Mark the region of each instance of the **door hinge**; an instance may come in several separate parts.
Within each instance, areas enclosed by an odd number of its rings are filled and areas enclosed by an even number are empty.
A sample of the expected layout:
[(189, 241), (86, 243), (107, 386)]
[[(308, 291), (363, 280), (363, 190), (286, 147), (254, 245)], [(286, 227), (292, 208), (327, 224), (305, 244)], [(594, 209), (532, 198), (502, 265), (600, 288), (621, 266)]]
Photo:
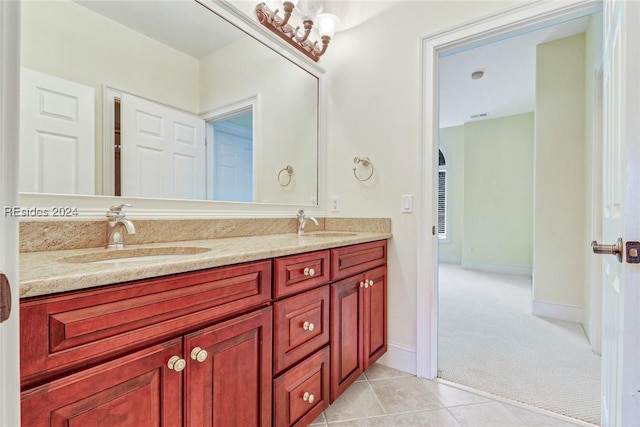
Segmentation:
[(0, 323), (5, 322), (9, 317), (11, 313), (11, 291), (9, 281), (4, 274), (0, 273)]
[(435, 236), (436, 234), (436, 226), (434, 226), (436, 225), (432, 226), (432, 235)]

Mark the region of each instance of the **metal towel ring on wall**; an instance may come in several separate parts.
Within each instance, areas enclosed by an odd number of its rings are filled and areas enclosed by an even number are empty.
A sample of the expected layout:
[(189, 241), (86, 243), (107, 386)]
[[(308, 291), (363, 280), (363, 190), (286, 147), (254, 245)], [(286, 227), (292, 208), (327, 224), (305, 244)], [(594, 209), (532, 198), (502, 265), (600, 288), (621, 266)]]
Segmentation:
[[(281, 187), (285, 187), (289, 185), (291, 183), (293, 171), (294, 171), (293, 167), (289, 165), (287, 165), (287, 166), (279, 171), (278, 176), (278, 181)], [(285, 172), (288, 174), (288, 178), (287, 182), (283, 184), (282, 182), (282, 178), (281, 177), (283, 172)]]
[(369, 180), (372, 176), (374, 172), (374, 168), (373, 164), (368, 157), (355, 157), (353, 161), (354, 161), (354, 165), (355, 164), (361, 163), (364, 167), (370, 167), (371, 169), (370, 173), (367, 177), (363, 178), (361, 178), (357, 175), (356, 171), (356, 167), (353, 168), (353, 173), (355, 178), (359, 181), (365, 181)]

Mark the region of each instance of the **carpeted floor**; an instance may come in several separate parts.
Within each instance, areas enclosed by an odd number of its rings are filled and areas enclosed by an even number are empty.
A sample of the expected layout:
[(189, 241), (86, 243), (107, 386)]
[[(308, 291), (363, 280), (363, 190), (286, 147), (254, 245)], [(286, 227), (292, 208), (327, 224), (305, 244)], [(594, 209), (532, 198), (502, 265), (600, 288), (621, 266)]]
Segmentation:
[(538, 317), (531, 315), (531, 279), (527, 277), (468, 271), (456, 265), (442, 263), (439, 268), (439, 296), (438, 369), (440, 378), (594, 424), (600, 424), (600, 357), (593, 352), (580, 324)]

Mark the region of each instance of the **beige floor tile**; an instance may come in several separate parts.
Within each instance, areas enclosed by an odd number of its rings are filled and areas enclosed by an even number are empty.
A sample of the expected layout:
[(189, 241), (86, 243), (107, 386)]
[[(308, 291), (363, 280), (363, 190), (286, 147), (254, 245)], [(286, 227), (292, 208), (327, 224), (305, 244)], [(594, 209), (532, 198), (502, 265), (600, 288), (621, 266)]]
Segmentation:
[(464, 427), (503, 427), (507, 426), (512, 427), (526, 427), (527, 425), (507, 409), (506, 405), (496, 402), (492, 402), (463, 406), (454, 407), (448, 409), (454, 418)]
[(340, 421), (355, 420), (353, 419), (386, 415), (376, 396), (368, 382), (356, 382), (349, 387), (324, 413), (326, 420), (330, 423)]
[(427, 379), (422, 379), (422, 380), (429, 390), (432, 393), (442, 402), (444, 406), (449, 407), (472, 404), (489, 402), (493, 400), (486, 397), (459, 389), (451, 386)]
[(460, 427), (460, 425), (446, 409), (437, 409), (430, 411), (425, 411), (394, 415), (390, 416), (394, 426), (421, 427)]
[(393, 425), (389, 417), (385, 416), (383, 417), (376, 417), (342, 422), (332, 423), (329, 424), (330, 427), (392, 427)]
[(412, 375), (408, 373), (377, 363), (371, 365), (364, 375), (370, 380), (374, 380), (394, 378), (401, 377), (411, 377)]
[(324, 415), (324, 413), (321, 413), (317, 418), (310, 423), (310, 426), (324, 426), (326, 425), (326, 421)]
[(411, 376), (384, 380), (371, 381), (370, 384), (387, 413), (391, 414), (414, 411), (437, 409), (442, 407), (440, 401), (430, 392), (422, 381), (415, 377)]

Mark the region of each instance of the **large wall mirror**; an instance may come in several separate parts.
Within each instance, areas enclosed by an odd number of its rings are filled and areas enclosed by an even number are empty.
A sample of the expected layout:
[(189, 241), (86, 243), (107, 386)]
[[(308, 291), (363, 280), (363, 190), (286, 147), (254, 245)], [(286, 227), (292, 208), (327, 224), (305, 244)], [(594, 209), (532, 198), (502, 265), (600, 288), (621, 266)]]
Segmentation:
[[(26, 194), (44, 194), (121, 197), (166, 200), (245, 202), (256, 204), (317, 206), (318, 194), (319, 92), (321, 71), (303, 67), (257, 39), (255, 27), (248, 33), (228, 21), (230, 6), (224, 2), (184, 0), (151, 2), (145, 1), (56, 0), (23, 2), (21, 33), (21, 108), (20, 191)], [(225, 19), (211, 10), (224, 5)]]

